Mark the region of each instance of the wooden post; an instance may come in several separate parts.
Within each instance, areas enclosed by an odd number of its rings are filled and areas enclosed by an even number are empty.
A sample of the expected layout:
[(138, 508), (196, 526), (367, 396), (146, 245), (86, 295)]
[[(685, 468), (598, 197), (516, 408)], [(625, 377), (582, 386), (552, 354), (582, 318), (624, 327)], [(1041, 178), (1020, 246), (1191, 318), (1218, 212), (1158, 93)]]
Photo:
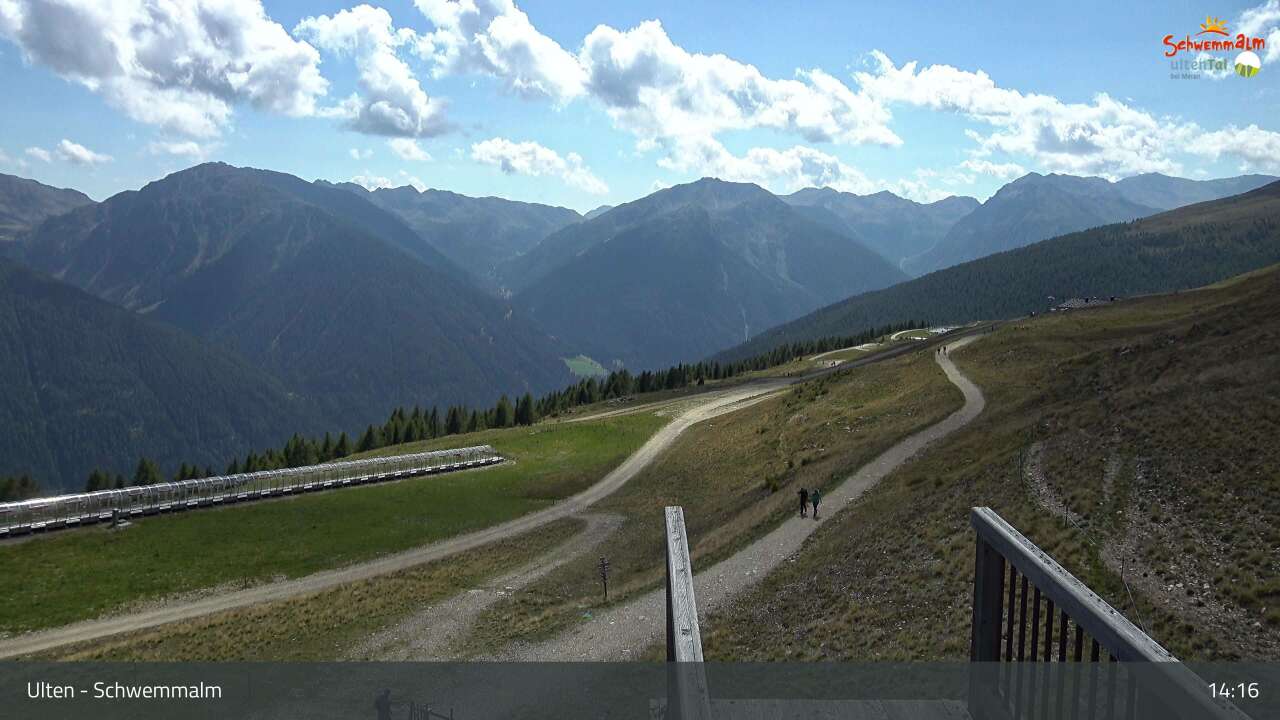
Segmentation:
[(703, 657), (691, 566), (682, 509), (678, 507), (667, 507), (665, 511), (666, 549), (666, 600), (668, 679), (668, 717), (684, 720), (703, 720), (711, 717), (710, 700), (703, 665)]
[(609, 564), (608, 559), (602, 556), (599, 560), (599, 569), (603, 587), (604, 602), (608, 602), (608, 582)]

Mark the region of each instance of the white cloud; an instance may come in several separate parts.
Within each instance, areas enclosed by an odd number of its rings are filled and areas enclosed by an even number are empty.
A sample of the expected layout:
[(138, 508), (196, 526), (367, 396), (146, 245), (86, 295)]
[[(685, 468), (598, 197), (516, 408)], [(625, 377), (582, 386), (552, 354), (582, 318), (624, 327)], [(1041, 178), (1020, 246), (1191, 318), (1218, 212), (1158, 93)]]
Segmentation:
[(1224, 155), (1235, 157), (1241, 161), (1240, 170), (1244, 172), (1262, 171), (1267, 172), (1280, 172), (1280, 133), (1263, 130), (1255, 125), (1250, 125), (1244, 128), (1229, 126), (1221, 130), (1199, 134), (1189, 151), (1215, 160)]
[(1028, 170), (1016, 163), (998, 163), (983, 159), (975, 159), (963, 161), (959, 166), (978, 174), (989, 175), (1001, 180), (1008, 180), (1026, 175)]
[(478, 162), (499, 167), (504, 173), (537, 176), (548, 175), (558, 177), (570, 185), (591, 194), (603, 194), (608, 192), (608, 186), (585, 167), (582, 157), (572, 152), (562, 157), (556, 152), (533, 141), (515, 142), (502, 138), (496, 137), (471, 145), (471, 158)]
[(388, 141), (388, 144), (396, 155), (405, 160), (412, 161), (423, 162), (432, 161), (431, 155), (419, 146), (417, 142), (410, 138), (393, 138)]
[(171, 0), (166, 2), (69, 0), (4, 0), (0, 2), (0, 33), (18, 45), (28, 60), (48, 67), (55, 73), (99, 93), (133, 119), (191, 136), (215, 137), (230, 120), (233, 105), (245, 102), (259, 109), (294, 116), (312, 115), (316, 100), (327, 91), (327, 83), (318, 71), (319, 55), (310, 45), (295, 40), (266, 14), (259, 0)]
[(1269, 0), (1261, 5), (1244, 11), (1236, 25), (1236, 31), (1249, 36), (1259, 36), (1264, 38), (1266, 42), (1266, 50), (1261, 59), (1266, 64), (1280, 59), (1280, 0)]
[(855, 74), (863, 93), (885, 104), (899, 103), (960, 114), (995, 128), (988, 134), (966, 131), (979, 144), (975, 154), (979, 159), (997, 151), (1031, 159), (1037, 167), (1051, 171), (1113, 178), (1147, 172), (1179, 173), (1183, 167), (1177, 156), (1182, 154), (1214, 158), (1225, 154), (1259, 167), (1275, 169), (1280, 162), (1276, 154), (1267, 155), (1280, 143), (1280, 133), (1252, 127), (1208, 132), (1194, 123), (1157, 117), (1101, 93), (1089, 103), (1066, 103), (1052, 96), (1024, 93), (999, 87), (985, 72), (967, 72), (944, 64), (918, 68), (913, 61), (897, 67), (883, 53), (875, 52), (876, 70)]
[(388, 11), (367, 5), (360, 5), (333, 15), (304, 18), (294, 29), (294, 33), (308, 38), (327, 51), (339, 55), (352, 55), (358, 70), (360, 93), (351, 95), (336, 106), (324, 109), (321, 114), (343, 119), (346, 127), (367, 134), (411, 138), (437, 135), (448, 129), (442, 102), (428, 95), (410, 68), (397, 54), (398, 47), (419, 42), (416, 33), (407, 28), (395, 29)]
[(148, 144), (148, 152), (157, 155), (167, 155), (185, 158), (195, 161), (202, 161), (208, 155), (208, 148), (194, 141), (156, 141)]
[(672, 42), (659, 21), (647, 21), (626, 32), (600, 25), (585, 38), (579, 59), (588, 73), (588, 88), (617, 124), (635, 134), (643, 142), (693, 137), (708, 138), (725, 131), (767, 127), (797, 135), (811, 142), (829, 141), (847, 144), (899, 145), (902, 141), (887, 127), (888, 113), (822, 70), (797, 71), (795, 79), (768, 79), (755, 67), (721, 55), (692, 54)]
[(374, 152), (370, 149), (365, 149), (351, 148), (349, 150), (349, 154), (352, 159), (359, 160), (364, 160), (370, 158)]
[(394, 183), (388, 178), (375, 175), (366, 170), (364, 173), (355, 176), (350, 179), (350, 182), (360, 185), (371, 191), (378, 189), (394, 187)]
[(52, 161), (52, 157), (50, 152), (42, 148), (36, 147), (29, 147), (24, 151), (27, 155), (36, 159), (47, 163)]
[(484, 74), (500, 79), (508, 89), (521, 95), (544, 97), (563, 103), (583, 94), (587, 74), (576, 57), (533, 27), (528, 18), (511, 0), (470, 0), (455, 3), (445, 0), (416, 0), (416, 5), (435, 27), (435, 31), (422, 36), (415, 46), (416, 53), (434, 63), (436, 75)]
[(56, 147), (55, 152), (60, 159), (79, 165), (96, 165), (111, 162), (113, 158), (108, 155), (95, 152), (79, 144), (63, 138)]
[(419, 178), (402, 170), (398, 172), (400, 176), (409, 186), (411, 186), (419, 192), (423, 192), (427, 190), (427, 185)]

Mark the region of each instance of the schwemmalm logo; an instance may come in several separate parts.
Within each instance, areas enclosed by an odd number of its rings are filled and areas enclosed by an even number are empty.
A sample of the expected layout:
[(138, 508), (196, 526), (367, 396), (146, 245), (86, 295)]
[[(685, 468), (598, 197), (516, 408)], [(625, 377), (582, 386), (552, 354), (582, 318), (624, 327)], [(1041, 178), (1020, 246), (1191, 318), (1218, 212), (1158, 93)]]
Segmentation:
[[(1171, 62), (1171, 77), (1177, 79), (1198, 79), (1201, 72), (1224, 74), (1233, 69), (1239, 76), (1248, 78), (1255, 76), (1260, 71), (1261, 63), (1255, 51), (1264, 49), (1267, 43), (1264, 38), (1237, 33), (1234, 38), (1221, 18), (1207, 16), (1194, 36), (1188, 35), (1177, 41), (1172, 33), (1163, 37), (1164, 57), (1174, 58), (1180, 53), (1197, 53), (1194, 59), (1176, 59)], [(1229, 63), (1226, 57), (1215, 57), (1212, 53), (1237, 53), (1233, 63)]]

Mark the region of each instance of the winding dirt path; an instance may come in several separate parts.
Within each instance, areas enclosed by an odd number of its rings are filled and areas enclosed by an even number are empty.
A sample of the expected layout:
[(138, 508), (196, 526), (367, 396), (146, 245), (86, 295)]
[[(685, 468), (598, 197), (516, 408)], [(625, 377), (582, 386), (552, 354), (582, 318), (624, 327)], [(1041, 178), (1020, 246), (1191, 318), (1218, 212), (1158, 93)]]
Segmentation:
[[(515, 643), (490, 659), (505, 661), (611, 661), (635, 659), (660, 638), (664, 628), (665, 598), (663, 589), (657, 589), (619, 606), (595, 614), (592, 619), (555, 638), (537, 644)], [(699, 614), (701, 618), (733, 597), (752, 587), (799, 550), (820, 523), (808, 518), (793, 517), (771, 532), (730, 557), (696, 574), (694, 580)], [(823, 520), (828, 519), (930, 444), (956, 431), (976, 418), (985, 407), (985, 399), (979, 388), (963, 375), (946, 356), (935, 353), (934, 357), (950, 381), (960, 389), (964, 397), (964, 405), (945, 419), (901, 441), (864, 466), (825, 496), (821, 507)], [(977, 338), (969, 336), (947, 344), (948, 353), (963, 347)]]
[(317, 573), (286, 581), (265, 584), (185, 602), (179, 602), (140, 612), (88, 621), (0, 640), (0, 659), (26, 655), (211, 614), (315, 593), (345, 584), (372, 578), (441, 559), (522, 534), (562, 518), (580, 515), (591, 505), (609, 495), (630, 480), (691, 425), (758, 402), (794, 383), (796, 379), (764, 379), (698, 396), (699, 403), (679, 415), (660, 430), (620, 465), (591, 487), (552, 506), (509, 521), (438, 542), (355, 565)]

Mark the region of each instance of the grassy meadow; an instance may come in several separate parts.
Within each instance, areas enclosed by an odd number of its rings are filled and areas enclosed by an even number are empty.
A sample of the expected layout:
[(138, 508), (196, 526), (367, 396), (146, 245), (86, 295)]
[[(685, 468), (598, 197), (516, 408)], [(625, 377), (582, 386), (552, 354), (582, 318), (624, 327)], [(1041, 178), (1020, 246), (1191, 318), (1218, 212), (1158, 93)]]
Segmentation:
[(1183, 660), (1280, 659), (1280, 445), (1280, 273), (1273, 269), (1199, 291), (1127, 301), (1115, 306), (1012, 322), (951, 357), (984, 390), (989, 404), (978, 419), (897, 472), (821, 528), (796, 559), (702, 625), (706, 655), (717, 660), (906, 660), (965, 659), (968, 654), (974, 542), (967, 518), (970, 506), (990, 506)]
[(494, 430), (380, 449), (370, 454), (390, 454), (489, 443), (512, 462), (489, 468), (172, 515), (146, 517), (122, 532), (94, 526), (0, 546), (0, 633), (31, 631), (127, 610), (175, 596), (215, 589), (233, 589), (346, 565), (489, 526), (544, 508), (593, 484), (652, 436), (668, 420), (646, 412), (592, 421)]

